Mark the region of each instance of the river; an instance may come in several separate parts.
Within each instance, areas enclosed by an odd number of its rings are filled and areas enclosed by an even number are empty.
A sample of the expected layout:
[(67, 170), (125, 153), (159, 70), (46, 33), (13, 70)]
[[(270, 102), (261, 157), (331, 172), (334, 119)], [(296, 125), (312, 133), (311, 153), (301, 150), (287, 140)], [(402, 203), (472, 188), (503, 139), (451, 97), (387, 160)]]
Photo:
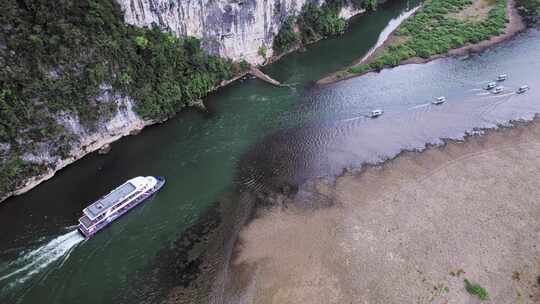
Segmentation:
[[(279, 88), (251, 79), (236, 83), (213, 94), (205, 100), (209, 112), (185, 111), (166, 123), (145, 129), (141, 134), (117, 141), (108, 155), (92, 154), (61, 171), (53, 178), (26, 194), (7, 200), (0, 207), (0, 303), (155, 303), (173, 295), (180, 303), (207, 302), (211, 290), (220, 297), (214, 283), (206, 285), (199, 277), (226, 276), (222, 271), (232, 247), (230, 236), (239, 228), (236, 224), (250, 216), (254, 198), (251, 193), (266, 193), (292, 185), (301, 187), (310, 178), (335, 176), (347, 169), (356, 170), (368, 162), (378, 162), (393, 157), (403, 150), (422, 149), (428, 144), (441, 144), (443, 138), (461, 139), (465, 135), (520, 119), (530, 120), (539, 111), (540, 63), (537, 59), (540, 48), (540, 31), (530, 30), (479, 55), (438, 60), (422, 65), (407, 65), (322, 87), (313, 86), (314, 81), (347, 65), (370, 50), (377, 42), (380, 34), (401, 14), (414, 8), (417, 3), (397, 2), (383, 5), (378, 11), (354, 19), (345, 35), (309, 46), (305, 52), (294, 53), (265, 68), (265, 72), (287, 85)], [(168, 184), (153, 198), (90, 240), (84, 240), (74, 229), (82, 209), (91, 202), (125, 180), (138, 175), (163, 175)], [(503, 94), (493, 95), (481, 88), (503, 71), (509, 74)], [(369, 119), (365, 115), (374, 108), (383, 108), (386, 114), (377, 119)], [(431, 97), (445, 95), (448, 101), (439, 107), (430, 104)], [(522, 84), (529, 84), (533, 89), (522, 96), (513, 92)]]

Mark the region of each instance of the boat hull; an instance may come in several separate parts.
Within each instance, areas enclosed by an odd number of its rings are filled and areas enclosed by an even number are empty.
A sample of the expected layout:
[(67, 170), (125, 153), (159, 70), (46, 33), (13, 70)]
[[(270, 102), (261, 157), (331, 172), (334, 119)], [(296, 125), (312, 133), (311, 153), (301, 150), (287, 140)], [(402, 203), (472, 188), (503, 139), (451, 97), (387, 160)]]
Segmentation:
[(90, 231), (86, 230), (82, 224), (78, 224), (78, 230), (84, 237), (89, 238), (91, 237), (108, 226), (116, 220), (136, 207), (141, 204), (147, 199), (149, 198), (163, 187), (165, 183), (165, 179), (162, 177), (156, 177), (157, 180), (157, 184), (135, 200), (116, 212), (111, 215), (98, 224)]

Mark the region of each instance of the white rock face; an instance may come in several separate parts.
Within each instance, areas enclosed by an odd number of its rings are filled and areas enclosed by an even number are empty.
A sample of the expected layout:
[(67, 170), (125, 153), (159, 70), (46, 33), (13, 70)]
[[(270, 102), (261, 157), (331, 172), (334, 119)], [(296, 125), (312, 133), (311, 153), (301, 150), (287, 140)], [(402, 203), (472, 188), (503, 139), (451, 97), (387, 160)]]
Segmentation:
[[(64, 126), (68, 132), (76, 136), (79, 141), (73, 144), (68, 158), (62, 158), (59, 156), (50, 154), (50, 148), (48, 143), (41, 143), (38, 150), (32, 153), (28, 153), (21, 156), (23, 160), (30, 162), (47, 164), (49, 168), (44, 174), (28, 179), (19, 189), (7, 195), (17, 195), (26, 192), (37, 185), (53, 176), (55, 172), (74, 162), (89, 153), (97, 150), (123, 137), (138, 131), (155, 122), (144, 120), (135, 113), (133, 100), (127, 97), (113, 95), (105, 90), (99, 98), (108, 100), (106, 102), (114, 102), (118, 104), (118, 110), (113, 117), (99, 123), (95, 129), (89, 130), (80, 124), (79, 118), (75, 115), (66, 113), (57, 117), (58, 123)], [(6, 198), (0, 196), (0, 201)]]
[[(208, 53), (237, 60), (243, 59), (253, 64), (261, 64), (266, 60), (258, 53), (261, 48), (267, 48), (266, 57), (271, 57), (273, 40), (282, 24), (289, 16), (297, 14), (305, 3), (310, 1), (321, 4), (325, 1), (307, 0), (117, 0), (125, 13), (125, 23), (143, 27), (158, 26), (163, 29), (167, 29), (178, 36), (193, 36), (202, 39), (203, 47)], [(344, 8), (340, 15), (346, 19), (362, 11), (350, 7)]]

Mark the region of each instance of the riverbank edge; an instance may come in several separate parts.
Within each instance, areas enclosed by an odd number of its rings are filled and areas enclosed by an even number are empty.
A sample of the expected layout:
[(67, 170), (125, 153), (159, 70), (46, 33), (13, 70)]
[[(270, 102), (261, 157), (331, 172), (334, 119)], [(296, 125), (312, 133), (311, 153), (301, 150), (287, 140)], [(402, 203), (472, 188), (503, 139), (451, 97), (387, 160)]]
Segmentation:
[[(472, 152), (464, 153), (459, 159), (477, 155), (487, 148), (487, 152), (493, 150), (489, 147), (494, 139), (504, 146), (524, 143), (522, 134), (529, 132), (540, 136), (540, 114), (536, 114), (529, 120), (520, 119), (512, 120), (494, 127), (478, 128), (465, 133), (461, 139), (442, 138), (440, 143), (432, 144), (426, 144), (422, 149), (404, 149), (395, 155), (375, 163), (366, 163), (356, 168), (345, 168), (342, 173), (330, 178), (320, 176), (308, 180), (301, 184), (308, 187), (303, 191), (318, 193), (319, 189), (318, 185), (323, 185), (328, 193), (334, 193), (340, 181), (352, 177), (360, 182), (364, 181), (363, 177), (373, 172), (381, 172), (381, 170), (392, 170), (391, 166), (403, 160), (410, 160), (421, 163), (430, 157), (430, 152), (460, 149), (465, 151), (468, 145)], [(273, 210), (289, 210), (293, 214), (303, 214), (310, 218), (309, 212), (327, 208), (332, 208), (341, 205), (312, 203), (307, 209), (305, 205), (295, 206), (298, 199), (295, 193), (285, 194), (277, 192), (273, 194), (281, 197), (281, 204), (266, 204), (253, 211), (254, 215), (245, 223), (241, 233), (256, 221), (272, 215)], [(232, 275), (230, 279), (232, 286), (228, 287), (236, 293), (244, 295), (247, 289), (254, 287), (246, 285), (243, 281), (252, 282), (245, 277), (253, 277), (258, 266), (259, 260), (250, 265), (238, 263), (238, 258), (245, 249), (246, 241), (240, 237), (235, 244), (233, 254), (228, 266), (228, 271), (234, 275), (239, 273), (242, 277), (237, 281)], [(268, 202), (272, 203), (271, 195), (267, 195)], [(435, 172), (445, 166), (434, 168)], [(226, 297), (231, 295), (226, 293)]]
[(423, 148), (417, 149), (404, 149), (395, 155), (376, 163), (368, 163), (363, 165), (357, 169), (345, 169), (340, 175), (336, 176), (336, 180), (345, 176), (350, 175), (359, 177), (367, 170), (371, 168), (381, 168), (390, 163), (400, 158), (412, 155), (416, 155), (418, 156), (430, 150), (439, 149), (445, 149), (449, 146), (454, 145), (465, 145), (473, 141), (481, 141), (488, 137), (502, 135), (509, 132), (522, 131), (535, 125), (540, 125), (540, 114), (535, 114), (533, 118), (529, 120), (520, 119), (516, 120), (510, 120), (506, 123), (497, 124), (495, 127), (475, 128), (470, 131), (465, 132), (462, 138), (440, 138), (441, 142), (439, 143), (427, 143)]
[[(38, 175), (27, 178), (19, 188), (0, 196), (0, 204), (11, 197), (20, 195), (25, 193), (44, 182), (54, 177), (57, 172), (72, 164), (86, 156), (103, 148), (111, 144), (124, 137), (138, 134), (146, 127), (166, 122), (169, 118), (162, 120), (141, 120), (140, 122), (128, 125), (124, 128), (108, 133), (108, 136), (103, 137), (96, 140), (90, 140), (82, 145), (77, 151), (71, 151), (70, 157), (60, 160), (56, 163), (54, 168), (49, 168), (44, 172)], [(238, 80), (249, 74), (253, 74), (252, 69), (261, 71), (255, 66), (227, 80), (223, 80), (220, 84), (209, 91), (207, 95), (234, 83)], [(272, 56), (262, 63), (259, 67), (267, 66), (276, 62), (287, 55), (304, 49), (307, 45), (299, 44), (286, 52)], [(347, 20), (364, 14), (367, 11), (364, 9), (348, 10), (346, 17)], [(310, 42), (308, 45), (314, 44), (329, 37), (322, 37), (321, 39)], [(266, 80), (262, 79), (256, 75), (254, 76), (273, 85), (280, 85)], [(201, 108), (199, 103), (195, 101), (192, 106)], [(175, 116), (181, 112), (179, 111)]]
[[(514, 0), (507, 0), (507, 16), (509, 20), (505, 28), (504, 33), (498, 36), (494, 36), (487, 40), (482, 41), (478, 43), (465, 45), (459, 48), (453, 49), (443, 54), (432, 55), (428, 58), (414, 57), (406, 60), (393, 67), (386, 67), (380, 70), (367, 70), (361, 73), (355, 74), (349, 72), (346, 70), (359, 65), (369, 63), (387, 48), (393, 42), (396, 31), (400, 29), (401, 25), (396, 28), (387, 38), (384, 43), (380, 46), (368, 57), (363, 60), (361, 59), (354, 62), (349, 66), (342, 70), (334, 72), (316, 82), (317, 85), (328, 85), (353, 78), (362, 76), (371, 73), (378, 73), (384, 70), (393, 68), (404, 65), (413, 64), (424, 64), (439, 59), (449, 57), (456, 57), (479, 53), (492, 47), (513, 37), (527, 28), (523, 18), (519, 13)], [(413, 16), (422, 9), (419, 9), (408, 18)]]
[[(0, 197), (0, 204), (12, 196), (17, 196), (25, 193), (44, 182), (54, 177), (57, 172), (72, 164), (86, 156), (103, 148), (117, 141), (124, 137), (136, 135), (139, 133), (146, 127), (166, 122), (169, 118), (162, 120), (143, 120), (137, 121), (113, 132), (109, 132), (106, 136), (100, 138), (87, 140), (87, 142), (83, 142), (80, 148), (74, 151), (71, 151), (70, 157), (62, 159), (55, 163), (55, 168), (49, 168), (41, 174), (29, 178), (18, 188)], [(249, 72), (249, 70), (241, 73), (230, 79), (222, 81), (219, 85), (210, 90), (208, 93), (209, 94), (227, 86), (246, 76)], [(199, 103), (195, 102), (191, 106), (200, 108)]]

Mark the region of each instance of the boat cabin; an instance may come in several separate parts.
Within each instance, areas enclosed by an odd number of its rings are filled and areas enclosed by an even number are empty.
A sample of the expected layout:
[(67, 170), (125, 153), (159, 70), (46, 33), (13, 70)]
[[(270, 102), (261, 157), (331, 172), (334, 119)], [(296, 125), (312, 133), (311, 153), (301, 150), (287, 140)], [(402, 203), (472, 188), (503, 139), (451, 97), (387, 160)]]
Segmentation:
[(446, 101), (446, 97), (442, 96), (435, 98), (432, 102), (432, 104), (437, 105), (439, 105), (445, 102)]
[(504, 88), (502, 86), (498, 86), (491, 92), (494, 94), (498, 94), (502, 92), (503, 92)]
[(376, 110), (371, 111), (370, 116), (371, 118), (375, 118), (382, 115), (383, 114), (383, 110), (379, 109), (374, 109)]
[(503, 81), (507, 79), (507, 74), (500, 74), (497, 78), (498, 81)]
[(490, 90), (496, 87), (497, 86), (496, 82), (489, 82), (486, 87), (486, 90)]
[(520, 94), (524, 93), (530, 89), (528, 85), (524, 85), (520, 87), (517, 91), (518, 94)]

